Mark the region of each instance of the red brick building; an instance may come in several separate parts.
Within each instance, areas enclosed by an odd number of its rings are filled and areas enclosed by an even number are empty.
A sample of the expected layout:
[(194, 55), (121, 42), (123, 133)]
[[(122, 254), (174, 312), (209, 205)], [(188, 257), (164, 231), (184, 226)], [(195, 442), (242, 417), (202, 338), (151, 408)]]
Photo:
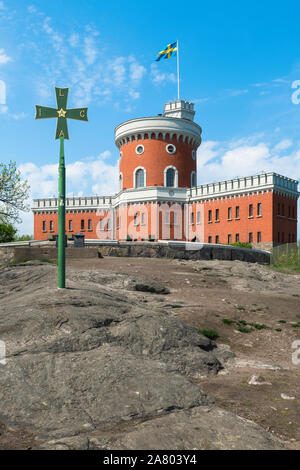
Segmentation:
[[(87, 239), (105, 239), (141, 241), (154, 240), (180, 240), (227, 244), (237, 241), (250, 243), (257, 247), (267, 248), (277, 243), (294, 243), (297, 239), (297, 217), (298, 181), (272, 172), (214, 183), (197, 186), (196, 152), (201, 142), (201, 127), (193, 121), (194, 113), (193, 104), (179, 100), (165, 105), (164, 114), (153, 117), (133, 119), (120, 124), (115, 131), (115, 142), (120, 151), (119, 170), (119, 192), (112, 196), (98, 196), (66, 198), (66, 234), (83, 233)], [(34, 199), (34, 239), (39, 240), (47, 239), (48, 234), (57, 234), (57, 198)]]

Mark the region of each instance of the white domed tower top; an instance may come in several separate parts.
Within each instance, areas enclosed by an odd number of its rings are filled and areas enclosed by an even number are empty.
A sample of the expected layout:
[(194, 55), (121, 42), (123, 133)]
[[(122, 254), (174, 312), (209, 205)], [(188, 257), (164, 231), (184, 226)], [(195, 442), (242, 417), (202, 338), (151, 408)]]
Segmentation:
[(187, 119), (193, 121), (195, 113), (194, 109), (194, 105), (193, 103), (181, 100), (176, 100), (178, 101), (169, 102), (165, 104), (164, 109), (164, 116), (167, 117), (171, 117), (183, 119)]

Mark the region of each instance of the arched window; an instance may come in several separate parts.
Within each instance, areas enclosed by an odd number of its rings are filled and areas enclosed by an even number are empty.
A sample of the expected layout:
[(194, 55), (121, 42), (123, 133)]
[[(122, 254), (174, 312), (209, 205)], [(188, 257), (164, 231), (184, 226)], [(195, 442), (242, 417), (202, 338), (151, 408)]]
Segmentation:
[(166, 186), (169, 187), (174, 187), (175, 179), (175, 170), (173, 168), (169, 168), (166, 173)]
[(138, 169), (135, 174), (135, 187), (137, 188), (144, 187), (144, 170), (142, 169)]

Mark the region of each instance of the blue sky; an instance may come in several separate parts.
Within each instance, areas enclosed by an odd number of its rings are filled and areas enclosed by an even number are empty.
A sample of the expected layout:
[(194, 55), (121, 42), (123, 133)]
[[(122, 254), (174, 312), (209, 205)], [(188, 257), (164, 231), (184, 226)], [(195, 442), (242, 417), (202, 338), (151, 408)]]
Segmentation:
[[(15, 160), (32, 187), (32, 197), (47, 197), (56, 194), (57, 180), (58, 142), (54, 141), (55, 120), (34, 121), (34, 104), (55, 106), (54, 86), (69, 87), (69, 107), (89, 106), (89, 123), (69, 121), (70, 141), (65, 144), (67, 171), (67, 192), (77, 194), (113, 194), (117, 189), (117, 173), (118, 151), (114, 144), (114, 129), (121, 121), (162, 112), (165, 102), (177, 98), (176, 58), (155, 62), (156, 53), (168, 44), (179, 39), (180, 53), (180, 78), (181, 98), (195, 102), (196, 120), (203, 128), (203, 142), (198, 153), (198, 184), (267, 171), (274, 171), (300, 179), (300, 105), (292, 103), (292, 83), (300, 79), (300, 5), (295, 1), (207, 1), (139, 2), (134, 0), (109, 2), (99, 0), (65, 1), (55, 0), (49, 1), (2, 0), (0, 4), (0, 97), (1, 161)], [(25, 214), (19, 232), (32, 234), (32, 214)]]

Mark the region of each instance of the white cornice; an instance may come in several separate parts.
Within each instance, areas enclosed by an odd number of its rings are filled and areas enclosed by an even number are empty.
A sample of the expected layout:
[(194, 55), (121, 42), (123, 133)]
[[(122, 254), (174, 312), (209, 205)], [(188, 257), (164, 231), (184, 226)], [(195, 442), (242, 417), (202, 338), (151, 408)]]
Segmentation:
[(202, 130), (200, 126), (192, 121), (179, 118), (173, 118), (161, 116), (149, 117), (130, 120), (122, 123), (115, 128), (115, 144), (119, 147), (128, 140), (137, 139), (140, 134), (143, 140), (146, 133), (149, 139), (152, 133), (154, 133), (157, 139), (160, 132), (165, 139), (167, 132), (171, 136), (176, 135), (178, 140), (181, 135), (184, 140), (188, 139), (189, 142), (194, 141), (197, 146), (201, 144), (201, 136)]

